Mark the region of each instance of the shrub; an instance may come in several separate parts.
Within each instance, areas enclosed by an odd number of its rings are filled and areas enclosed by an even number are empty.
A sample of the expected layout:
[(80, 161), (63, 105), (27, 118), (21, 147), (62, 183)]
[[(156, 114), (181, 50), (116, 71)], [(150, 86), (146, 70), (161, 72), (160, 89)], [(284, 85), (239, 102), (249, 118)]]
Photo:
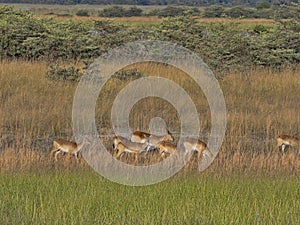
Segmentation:
[(141, 16), (141, 15), (143, 11), (143, 10), (134, 6), (135, 7), (130, 7), (130, 9), (126, 10), (126, 12), (125, 16), (129, 17), (136, 16)]
[(188, 15), (195, 16), (199, 16), (201, 12), (198, 7), (193, 7), (185, 11), (185, 14)]
[(54, 65), (50, 65), (50, 69), (48, 70), (46, 74), (46, 78), (56, 81), (79, 81), (82, 75), (82, 74), (80, 71), (80, 69), (73, 67), (75, 66), (66, 67), (62, 67), (56, 64)]
[(262, 2), (257, 3), (256, 9), (260, 10), (263, 9), (267, 9), (271, 8), (271, 3), (270, 3), (266, 1), (262, 1)]
[(183, 8), (179, 7), (178, 7), (169, 6), (159, 11), (158, 14), (159, 17), (166, 17), (183, 16), (185, 14), (185, 10)]
[(82, 10), (78, 10), (76, 14), (78, 16), (83, 16), (88, 17), (89, 15), (88, 11), (86, 10), (80, 9)]
[(147, 14), (147, 16), (151, 16), (166, 17), (184, 16), (188, 15), (193, 16), (197, 16), (201, 13), (200, 12), (199, 8), (195, 7), (189, 8), (180, 7), (168, 6), (168, 7), (161, 9), (155, 9), (151, 11)]
[(225, 9), (225, 14), (230, 17), (233, 18), (240, 18), (244, 17), (245, 18), (249, 18), (253, 17), (254, 13), (254, 10), (249, 8), (247, 8), (240, 6), (236, 6), (231, 8), (230, 8), (226, 10)]
[(222, 15), (224, 12), (224, 8), (222, 6), (218, 5), (215, 5), (208, 7), (204, 10), (203, 17), (210, 18), (218, 18), (222, 17)]
[(115, 73), (115, 74), (111, 77), (116, 78), (123, 81), (130, 80), (134, 80), (142, 77), (144, 75), (140, 72), (136, 70), (138, 69), (132, 69), (128, 70), (122, 70)]
[(105, 17), (124, 17), (126, 15), (126, 11), (125, 8), (118, 6), (111, 6), (113, 7), (106, 8), (102, 10), (99, 14), (100, 16)]
[(100, 16), (105, 17), (128, 17), (137, 16), (141, 16), (142, 12), (143, 12), (142, 9), (135, 7), (137, 6), (131, 7), (127, 10), (123, 7), (117, 6), (113, 6), (102, 10), (99, 14)]
[(253, 16), (255, 18), (263, 18), (270, 19), (274, 18), (274, 13), (276, 12), (272, 9), (261, 9), (254, 11)]
[(260, 33), (268, 31), (268, 28), (265, 26), (261, 24), (259, 24), (255, 25), (255, 27), (253, 29), (254, 32), (256, 33)]
[(300, 5), (295, 5), (290, 6), (282, 5), (275, 9), (276, 17), (282, 19), (291, 19), (291, 18), (300, 20)]

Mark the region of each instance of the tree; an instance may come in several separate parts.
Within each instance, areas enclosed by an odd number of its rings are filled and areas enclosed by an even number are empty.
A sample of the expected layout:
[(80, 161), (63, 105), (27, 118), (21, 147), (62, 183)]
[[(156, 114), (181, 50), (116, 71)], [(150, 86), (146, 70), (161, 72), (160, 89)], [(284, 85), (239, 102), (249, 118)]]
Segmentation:
[(218, 5), (212, 5), (214, 6), (207, 7), (204, 11), (204, 12), (203, 16), (209, 18), (221, 17), (224, 12), (224, 8), (222, 6)]
[(236, 6), (231, 8), (230, 8), (225, 11), (225, 14), (230, 17), (233, 18), (241, 18), (243, 17), (248, 18), (252, 18), (254, 14), (254, 10), (249, 8), (247, 8), (240, 6)]
[(143, 11), (142, 9), (138, 8), (135, 6), (134, 7), (130, 7), (130, 9), (126, 10), (125, 16), (131, 17), (134, 16), (141, 16), (141, 15)]

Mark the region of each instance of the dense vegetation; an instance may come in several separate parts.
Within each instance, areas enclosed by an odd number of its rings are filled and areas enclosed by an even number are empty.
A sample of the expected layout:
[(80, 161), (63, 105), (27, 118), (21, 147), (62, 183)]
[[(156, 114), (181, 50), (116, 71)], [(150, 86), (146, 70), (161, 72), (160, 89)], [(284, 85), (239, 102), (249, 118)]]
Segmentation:
[[(0, 3), (20, 3), (43, 4), (109, 4), (107, 5), (114, 4), (137, 5), (210, 5), (214, 4), (233, 5), (247, 5), (254, 6), (263, 1), (259, 0), (217, 0), (219, 1), (213, 0), (187, 0), (183, 1), (179, 0), (1, 0)], [(264, 2), (271, 2), (275, 4), (289, 4), (293, 2), (299, 2), (296, 0), (272, 0)]]
[(279, 21), (273, 25), (264, 25), (260, 24), (249, 27), (244, 26), (238, 22), (226, 23), (200, 23), (186, 16), (164, 18), (162, 22), (148, 27), (139, 26), (133, 27), (124, 26), (107, 20), (98, 20), (93, 22), (71, 21), (56, 21), (49, 19), (40, 19), (27, 12), (17, 10), (3, 5), (0, 9), (0, 31), (2, 35), (0, 42), (0, 59), (17, 59), (36, 60), (43, 59), (54, 64), (61, 60), (75, 63), (82, 62), (88, 64), (94, 59), (111, 48), (127, 42), (138, 40), (163, 40), (177, 43), (197, 53), (216, 73), (228, 71), (228, 69), (241, 69), (260, 66), (278, 68), (295, 67), (300, 61), (300, 24), (295, 21)]
[(282, 6), (272, 5), (268, 3), (259, 3), (255, 8), (242, 6), (224, 7), (220, 5), (214, 5), (204, 8), (192, 7), (169, 6), (162, 8), (157, 8), (152, 10), (148, 12), (144, 12), (141, 8), (136, 7), (131, 7), (127, 9), (121, 6), (112, 6), (104, 9), (100, 11), (99, 15), (105, 17), (116, 17), (143, 16), (173, 17), (178, 16), (194, 16), (208, 18), (257, 18), (280, 19), (300, 19), (300, 5), (295, 4), (288, 6)]

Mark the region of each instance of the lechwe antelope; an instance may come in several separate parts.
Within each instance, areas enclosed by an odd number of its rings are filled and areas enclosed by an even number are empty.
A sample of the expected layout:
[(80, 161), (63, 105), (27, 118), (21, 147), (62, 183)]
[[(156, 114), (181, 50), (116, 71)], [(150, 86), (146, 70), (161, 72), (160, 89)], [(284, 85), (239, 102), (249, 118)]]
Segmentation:
[(135, 131), (132, 135), (131, 137), (131, 141), (141, 143), (147, 143), (148, 147), (147, 145), (146, 151), (148, 151), (152, 148), (150, 147), (156, 148), (159, 143), (163, 141), (174, 141), (174, 138), (171, 133), (167, 130), (167, 134), (160, 136), (155, 135), (144, 132), (139, 131)]
[(300, 140), (299, 138), (287, 135), (280, 135), (276, 138), (277, 142), (277, 148), (281, 148), (282, 153), (284, 153), (287, 146), (290, 147), (294, 148), (294, 147), (298, 146), (299, 147)]
[(207, 156), (211, 158), (213, 155), (209, 149), (208, 148), (206, 143), (198, 139), (190, 138), (188, 138), (184, 140), (183, 143), (185, 150), (185, 155), (189, 154), (193, 153), (191, 154), (197, 153), (197, 156), (199, 160), (201, 156)]
[(131, 139), (132, 142), (144, 143), (148, 141), (148, 139), (151, 135), (152, 134), (140, 131), (136, 131), (132, 134)]
[(84, 139), (84, 141), (82, 143), (78, 144), (75, 142), (69, 141), (62, 139), (58, 139), (53, 142), (54, 147), (50, 154), (52, 156), (55, 151), (55, 161), (57, 161), (57, 157), (59, 153), (63, 152), (65, 153), (74, 155), (77, 161), (78, 161), (78, 154), (80, 150), (81, 150), (84, 145), (86, 141), (86, 139)]
[(114, 154), (115, 158), (121, 157), (120, 156), (124, 153), (131, 153), (135, 154), (135, 158), (137, 161), (137, 156), (146, 149), (147, 145), (147, 143), (141, 143), (133, 142), (123, 137), (117, 136), (115, 136), (113, 142)]
[(157, 148), (159, 152), (160, 156), (164, 158), (166, 155), (167, 154), (171, 154), (175, 152), (176, 150), (176, 146), (174, 144), (167, 141), (163, 141), (159, 143), (158, 142)]

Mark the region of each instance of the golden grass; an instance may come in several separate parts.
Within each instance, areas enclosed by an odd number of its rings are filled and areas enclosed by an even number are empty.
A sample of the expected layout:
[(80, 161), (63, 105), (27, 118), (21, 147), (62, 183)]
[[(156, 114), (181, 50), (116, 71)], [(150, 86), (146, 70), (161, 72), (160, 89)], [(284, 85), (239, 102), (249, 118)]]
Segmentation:
[[(224, 79), (219, 81), (224, 93), (227, 109), (227, 125), (226, 136), (219, 154), (208, 171), (218, 171), (225, 174), (240, 172), (245, 173), (280, 172), (295, 173), (300, 171), (300, 159), (295, 149), (284, 155), (279, 154), (274, 138), (279, 134), (290, 134), (300, 137), (299, 131), (300, 117), (299, 113), (300, 103), (299, 99), (300, 76), (299, 78), (299, 67), (296, 71), (288, 70), (275, 74), (268, 70), (251, 70), (248, 75), (234, 73), (227, 75)], [(0, 62), (0, 128), (1, 132), (0, 147), (0, 165), (1, 171), (22, 171), (38, 169), (67, 169), (72, 168), (89, 169), (83, 158), (78, 165), (72, 157), (69, 161), (63, 156), (59, 156), (59, 162), (55, 163), (53, 157), (49, 156), (53, 140), (59, 137), (74, 140), (72, 132), (72, 102), (77, 83), (48, 81), (45, 77), (47, 67), (45, 62), (34, 62), (13, 61), (13, 62)], [(146, 76), (163, 76), (181, 85), (188, 92), (195, 104), (198, 111), (201, 124), (200, 136), (206, 142), (210, 129), (210, 111), (205, 97), (200, 89), (181, 71), (169, 66), (149, 64), (138, 64), (134, 66)], [(133, 130), (143, 130), (148, 131), (148, 125), (151, 119), (158, 116), (164, 118), (170, 131), (177, 135), (180, 131), (179, 120), (175, 108), (163, 100), (155, 98), (148, 98), (134, 106), (130, 115), (130, 125)], [(114, 78), (107, 83), (100, 94), (96, 109), (96, 119), (99, 132), (104, 135), (113, 135), (110, 120), (110, 110), (114, 96), (131, 81), (121, 81)], [(187, 171), (195, 169), (198, 162), (194, 158), (187, 167)], [(104, 139), (107, 146), (111, 150), (111, 136)], [(132, 161), (132, 156), (124, 156), (121, 161)], [(140, 159), (140, 164), (144, 160)]]

